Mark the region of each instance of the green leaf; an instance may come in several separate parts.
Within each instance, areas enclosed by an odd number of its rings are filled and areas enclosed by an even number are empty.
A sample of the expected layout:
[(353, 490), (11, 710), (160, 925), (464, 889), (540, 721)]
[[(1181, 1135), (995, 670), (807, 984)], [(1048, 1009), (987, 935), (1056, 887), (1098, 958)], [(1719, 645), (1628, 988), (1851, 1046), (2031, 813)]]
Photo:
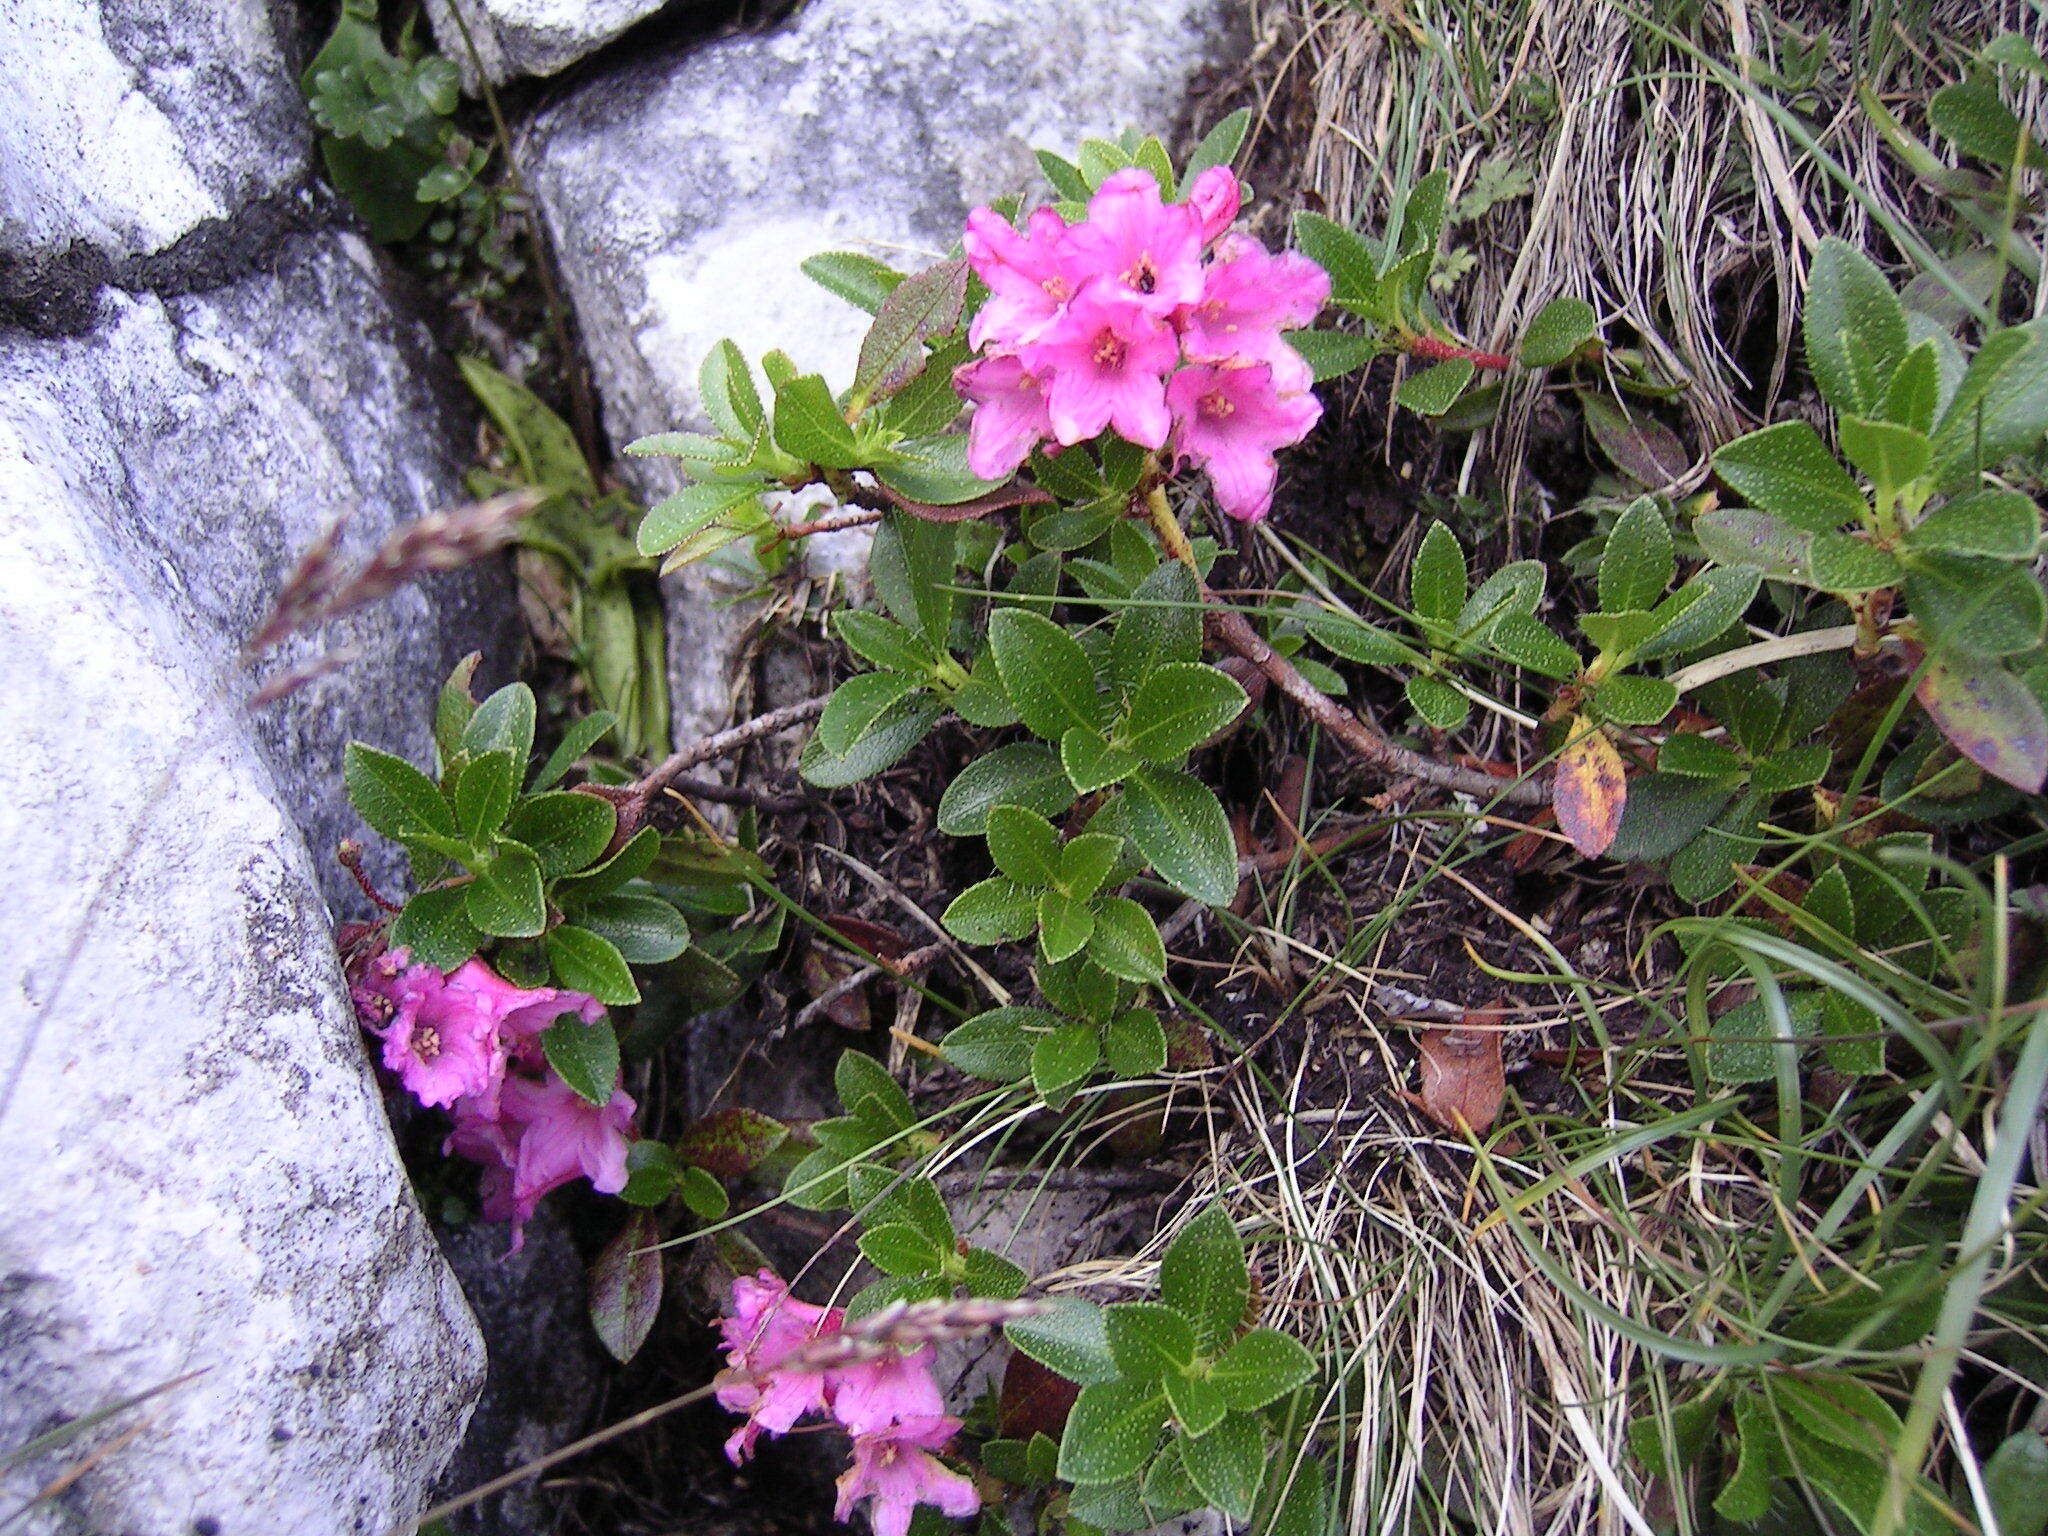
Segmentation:
[(1531, 321), (1523, 335), (1519, 356), (1520, 363), (1526, 368), (1542, 368), (1554, 366), (1569, 359), (1597, 335), (1597, 314), (1589, 303), (1576, 297), (1562, 296), (1550, 301)]
[(1807, 363), (1823, 394), (1838, 411), (1862, 413), (1875, 404), (1877, 387), (1888, 381), (1909, 347), (1904, 308), (1882, 273), (1865, 255), (1843, 240), (1830, 236), (1817, 248), (1809, 270), (1803, 327)]
[(512, 451), (522, 480), (554, 494), (595, 497), (599, 490), (571, 427), (529, 390), (477, 357), (458, 357), (457, 365), (464, 379)]
[(960, 323), (969, 277), (968, 263), (962, 258), (937, 263), (897, 283), (882, 303), (861, 346), (854, 381), (855, 394), (873, 396), (893, 393), (925, 366), (925, 342), (953, 331)]
[(1034, 153), (1041, 170), (1059, 198), (1065, 201), (1085, 203), (1089, 200), (1090, 192), (1077, 167), (1062, 157), (1044, 149), (1038, 149)]
[(1677, 733), (1668, 738), (1659, 750), (1657, 765), (1661, 771), (1699, 778), (1721, 778), (1739, 776), (1743, 771), (1743, 764), (1737, 753), (1726, 743), (1690, 733)]
[(1888, 422), (1843, 413), (1838, 419), (1838, 433), (1845, 455), (1877, 486), (1894, 490), (1918, 480), (1932, 466), (1933, 444), (1925, 432)]
[[(1776, 1076), (1781, 1051), (1789, 1048), (1779, 1041), (1766, 1003), (1760, 998), (1741, 1003), (1713, 1021), (1705, 1055), (1707, 1075), (1720, 1082), (1768, 1082)], [(1790, 1049), (1796, 1054), (1800, 1043), (1818, 1032), (1821, 998), (1815, 991), (1788, 992), (1783, 997), (1792, 1032)]]
[(1004, 1334), (1015, 1348), (1060, 1376), (1083, 1385), (1115, 1382), (1118, 1372), (1108, 1344), (1104, 1308), (1079, 1298), (1057, 1295), (1046, 1299), (1046, 1311), (1007, 1323)]
[(990, 615), (988, 629), (993, 655), (1007, 693), (1017, 706), (1025, 726), (1041, 738), (1057, 741), (1073, 726), (1099, 730), (1103, 712), (1092, 665), (1078, 642), (1045, 617), (1019, 608), (1003, 608)]
[(867, 255), (845, 252), (828, 252), (812, 256), (801, 263), (801, 270), (822, 287), (871, 314), (876, 313), (893, 289), (905, 280), (904, 275)]
[(1333, 301), (1346, 307), (1373, 306), (1378, 286), (1378, 262), (1373, 252), (1360, 237), (1347, 228), (1319, 214), (1303, 211), (1294, 214), (1293, 227), (1296, 242), (1303, 253), (1330, 274)]
[(966, 1073), (1000, 1083), (1018, 1082), (1031, 1075), (1032, 1051), (1040, 1034), (1060, 1026), (1060, 1016), (1043, 1009), (1015, 1006), (990, 1010), (956, 1027), (943, 1038), (940, 1049), (948, 1061)]
[(344, 781), (351, 804), (367, 824), (382, 835), (402, 842), (423, 836), (451, 837), (457, 832), (454, 816), (436, 784), (405, 760), (357, 742), (349, 742), (344, 752)]
[(1091, 1536), (1095, 1533), (1140, 1531), (1148, 1521), (1148, 1512), (1142, 1499), (1140, 1479), (1133, 1476), (1108, 1482), (1076, 1485), (1066, 1498), (1066, 1526), (1076, 1536)]
[(1649, 610), (1660, 600), (1675, 575), (1676, 566), (1670, 530), (1652, 498), (1639, 498), (1626, 509), (1609, 534), (1598, 570), (1597, 584), (1600, 607), (1605, 611)]
[(693, 1214), (706, 1221), (719, 1221), (730, 1211), (730, 1199), (725, 1190), (706, 1170), (692, 1165), (681, 1168), (679, 1180), (679, 1192), (686, 1206)]
[(1184, 186), (1190, 186), (1203, 171), (1218, 166), (1227, 166), (1233, 163), (1250, 126), (1252, 115), (1250, 108), (1239, 108), (1228, 114), (1214, 125), (1190, 154), (1181, 177)]
[(1582, 665), (1578, 652), (1540, 621), (1527, 614), (1507, 613), (1494, 623), (1488, 637), (1490, 647), (1507, 660), (1551, 678), (1564, 679), (1577, 675)]
[(1010, 1300), (1020, 1296), (1029, 1278), (1020, 1266), (984, 1248), (969, 1248), (962, 1261), (962, 1282), (970, 1294), (976, 1297)]
[(1716, 452), (1713, 461), (1718, 474), (1754, 505), (1808, 531), (1824, 532), (1864, 518), (1868, 507), (1862, 491), (1826, 448), (1813, 428), (1802, 420), (1776, 424), (1732, 441)]
[[(1085, 1384), (1070, 1411), (1061, 1443), (1058, 1476), (1074, 1483), (1107, 1483), (1135, 1475), (1150, 1458), (1166, 1421), (1167, 1407), (1157, 1385), (1115, 1379)], [(1043, 1317), (1028, 1324), (1011, 1324), (1010, 1337), (1028, 1353), (1041, 1358), (1019, 1338), (1020, 1329), (1044, 1322)]]
[[(1177, 1438), (1168, 1442), (1147, 1470), (1143, 1481), (1142, 1496), (1148, 1518), (1155, 1522), (1165, 1522), (1202, 1506), (1205, 1498), (1187, 1475), (1181, 1452), (1181, 1441)], [(1323, 1536), (1323, 1532), (1317, 1531), (1306, 1536)]]
[(767, 418), (748, 364), (737, 346), (730, 339), (722, 339), (707, 352), (699, 369), (699, 396), (705, 410), (723, 435), (739, 441), (751, 441), (764, 425)]
[(1694, 648), (1719, 636), (1740, 618), (1752, 602), (1760, 584), (1761, 573), (1751, 568), (1715, 566), (1702, 570), (1652, 610), (1651, 635), (1634, 646), (1634, 660), (1644, 662)]
[(1438, 677), (1418, 674), (1405, 679), (1404, 690), (1409, 703), (1428, 724), (1445, 731), (1456, 730), (1464, 724), (1469, 712), (1468, 702), (1460, 692)]
[(1594, 699), (1599, 713), (1608, 720), (1625, 725), (1648, 726), (1661, 722), (1677, 704), (1678, 694), (1676, 688), (1666, 680), (1638, 674), (1623, 673), (1610, 676), (1595, 689)]
[(1415, 650), (1380, 628), (1342, 614), (1318, 612), (1307, 617), (1306, 626), (1310, 636), (1336, 655), (1361, 664), (1384, 667), (1401, 667), (1419, 665), (1423, 659)]
[(993, 806), (987, 814), (986, 838), (992, 860), (1003, 875), (1020, 884), (1039, 887), (1051, 886), (1058, 880), (1061, 857), (1060, 837), (1045, 817), (1022, 807), (1004, 804)]
[(940, 831), (956, 837), (984, 834), (990, 809), (1001, 804), (1019, 805), (1048, 817), (1064, 813), (1072, 804), (1076, 794), (1058, 755), (1051, 747), (1035, 742), (1019, 742), (1003, 746), (972, 763), (955, 777), (940, 799), (936, 818)]
[(664, 1254), (659, 1250), (660, 1229), (652, 1215), (637, 1211), (594, 1261), (589, 1276), (589, 1304), (592, 1326), (607, 1351), (622, 1363), (632, 1360), (650, 1334), (662, 1302)]
[(1154, 983), (1164, 978), (1166, 959), (1162, 940), (1155, 923), (1142, 906), (1128, 898), (1113, 896), (1102, 899), (1094, 910), (1092, 930), (1086, 939), (1090, 957), (1111, 975), (1141, 983)]
[(1460, 635), (1469, 636), (1483, 634), (1507, 614), (1533, 615), (1542, 600), (1546, 582), (1545, 568), (1539, 560), (1520, 560), (1503, 566), (1488, 576), (1466, 600), (1457, 617), (1455, 628)]
[(2010, 456), (2038, 447), (2048, 426), (2048, 326), (2039, 320), (1992, 333), (1972, 358), (1935, 432), (1935, 482), (1939, 490), (1951, 492), (1976, 488), (1979, 471), (1995, 468)]
[(927, 735), (945, 711), (945, 705), (929, 692), (919, 691), (906, 695), (872, 723), (846, 754), (832, 754), (815, 735), (798, 759), (799, 772), (806, 781), (823, 788), (838, 788), (863, 780), (896, 764)]
[[(887, 486), (914, 502), (935, 507), (954, 507), (1001, 490), (1001, 482), (982, 480), (967, 465), (968, 437), (963, 433), (944, 433), (898, 442), (891, 451), (898, 459), (874, 471)], [(1010, 500), (1024, 499), (1029, 493), (1016, 492)], [(1011, 501), (996, 501), (991, 506), (1009, 505)]]
[(1260, 1409), (1304, 1384), (1314, 1372), (1314, 1360), (1307, 1349), (1295, 1339), (1272, 1328), (1257, 1328), (1240, 1337), (1216, 1362), (1212, 1375), (1231, 1408), (1242, 1412)]
[(1443, 523), (1434, 521), (1423, 537), (1411, 567), (1409, 579), (1410, 604), (1417, 616), (1441, 629), (1451, 631), (1466, 600), (1468, 578), (1466, 561), (1460, 542)]
[(843, 758), (892, 707), (924, 686), (920, 677), (889, 671), (861, 673), (846, 680), (833, 693), (817, 723), (816, 735), (825, 752)]
[(549, 789), (568, 773), (570, 769), (617, 725), (617, 716), (610, 711), (598, 710), (576, 721), (567, 728), (555, 749), (537, 772), (528, 789), (535, 792)]
[(445, 973), (454, 970), (478, 951), (485, 937), (468, 918), (466, 908), (466, 886), (450, 886), (421, 891), (409, 899), (393, 925), (390, 942), (394, 949), (408, 949), (414, 962), (431, 965)]
[(831, 468), (854, 468), (863, 466), (869, 456), (861, 447), (822, 376), (813, 373), (794, 378), (776, 389), (773, 413), (773, 434), (776, 444), (804, 462)]
[(859, 1051), (847, 1050), (842, 1052), (835, 1066), (834, 1085), (842, 1104), (850, 1113), (861, 1116), (865, 1107), (872, 1106), (877, 1124), (891, 1131), (909, 1130), (915, 1126), (918, 1118), (906, 1094), (880, 1062)]
[(1162, 562), (1132, 592), (1133, 605), (1117, 616), (1110, 647), (1110, 671), (1125, 691), (1136, 689), (1157, 665), (1199, 661), (1202, 647), (1202, 609), (1195, 576), (1181, 561)]
[(2032, 1430), (2021, 1430), (2007, 1437), (1984, 1464), (1982, 1476), (1987, 1497), (1996, 1517), (2001, 1536), (2041, 1536), (2048, 1523), (2048, 1440)]
[(628, 1148), (626, 1163), (628, 1174), (627, 1184), (619, 1191), (619, 1198), (633, 1205), (652, 1207), (662, 1205), (676, 1192), (683, 1173), (683, 1165), (669, 1146), (662, 1142), (642, 1139), (634, 1142)]
[(516, 805), (504, 828), (508, 837), (535, 852), (543, 877), (554, 878), (582, 870), (602, 854), (616, 831), (617, 812), (610, 803), (593, 795), (574, 791), (549, 791), (525, 797)]
[(1137, 773), (1127, 784), (1120, 799), (1131, 840), (1163, 879), (1184, 894), (1213, 906), (1228, 904), (1238, 888), (1236, 845), (1220, 801), (1206, 785), (1183, 773), (1149, 767)]
[(1464, 392), (1475, 372), (1475, 364), (1467, 358), (1450, 358), (1407, 377), (1396, 390), (1395, 397), (1398, 403), (1422, 415), (1440, 416), (1450, 410)]
[(768, 487), (764, 481), (746, 480), (733, 482), (715, 482), (692, 485), (654, 505), (642, 518), (636, 533), (636, 545), (640, 553), (651, 558), (667, 553), (737, 509), (756, 503)]
[[(1106, 1065), (1115, 1076), (1126, 1079), (1150, 1076), (1163, 1070), (1167, 1060), (1167, 1040), (1157, 1014), (1152, 1009), (1129, 1009), (1117, 1017), (1104, 1029), (1103, 1050)], [(1097, 934), (1103, 930), (1102, 913), (1097, 913)]]
[(1123, 732), (1127, 745), (1139, 755), (1158, 763), (1177, 763), (1202, 742), (1234, 721), (1250, 702), (1244, 690), (1228, 673), (1198, 662), (1175, 662), (1155, 667), (1132, 698)]
[[(1208, 1377), (1170, 1374), (1162, 1378), (1160, 1384), (1166, 1395), (1169, 1406), (1185, 1437), (1199, 1436), (1213, 1430), (1228, 1413), (1228, 1404), (1220, 1387)], [(1185, 1438), (1175, 1444), (1186, 1444)]]
[(1811, 536), (1808, 580), (1823, 591), (1849, 594), (1861, 593), (1896, 584), (1902, 575), (1898, 561), (1886, 550), (1852, 533), (1821, 533)]
[(1877, 412), (1881, 419), (1923, 435), (1932, 431), (1941, 396), (1941, 363), (1939, 346), (1934, 340), (1919, 342), (1907, 355), (1887, 386)]
[(1738, 1459), (1733, 1473), (1727, 1478), (1713, 1501), (1715, 1511), (1727, 1520), (1746, 1525), (1761, 1520), (1770, 1507), (1771, 1486), (1779, 1472), (1779, 1457), (1775, 1449), (1778, 1433), (1769, 1410), (1755, 1394), (1744, 1392), (1735, 1398), (1733, 1408), (1738, 1440)]
[(482, 652), (471, 652), (456, 665), (437, 696), (434, 736), (440, 763), (450, 760), (459, 752), (462, 733), (478, 706), (471, 692), (471, 681), (482, 659)]
[(1039, 936), (1041, 951), (1048, 961), (1058, 963), (1078, 953), (1088, 941), (1094, 926), (1094, 913), (1086, 904), (1055, 890), (1048, 889), (1041, 892), (1038, 899)]
[(1123, 839), (1119, 836), (1098, 832), (1081, 834), (1071, 840), (1060, 850), (1056, 883), (1060, 890), (1078, 900), (1088, 901), (1098, 893), (1123, 854)]
[(2040, 510), (2030, 498), (2016, 491), (1986, 488), (1951, 499), (1934, 510), (1904, 536), (1908, 548), (2010, 560), (2031, 560), (2040, 544)]
[(540, 865), (532, 851), (515, 843), (499, 842), (468, 887), (465, 908), (469, 920), (488, 935), (509, 938), (538, 937), (547, 922)]
[(899, 621), (917, 631), (938, 650), (946, 648), (953, 612), (953, 595), (945, 589), (952, 579), (956, 565), (957, 534), (950, 525), (934, 523), (892, 511), (878, 528), (869, 559), (870, 577), (878, 596)]
[(1927, 109), (1929, 123), (1962, 153), (2006, 170), (2020, 163), (2033, 170), (2048, 169), (2048, 154), (2000, 97), (1994, 79), (1986, 73), (1945, 86), (1930, 98)]
[(1309, 366), (1313, 381), (1319, 383), (1351, 373), (1371, 362), (1384, 348), (1374, 336), (1327, 329), (1302, 329), (1283, 332), (1284, 339)]
[(1193, 1328), (1178, 1312), (1156, 1302), (1131, 1302), (1111, 1305), (1105, 1309), (1105, 1325), (1111, 1354), (1121, 1375), (1129, 1381), (1152, 1382), (1164, 1375), (1182, 1373), (1195, 1361), (1196, 1349)]
[(540, 1034), (541, 1045), (548, 1064), (579, 1097), (600, 1108), (609, 1104), (620, 1077), (620, 1050), (615, 1030), (607, 1018), (587, 1024), (573, 1014), (566, 1014)]
[(997, 876), (969, 887), (952, 900), (941, 920), (946, 930), (965, 942), (978, 945), (995, 944), (1028, 936), (1037, 925), (1037, 890)]
[(1958, 751), (1989, 774), (2030, 794), (2041, 792), (2048, 775), (2048, 722), (2036, 694), (2001, 664), (1942, 649), (1928, 656), (1915, 695), (1939, 730)]
[(463, 765), (455, 779), (453, 798), (458, 833), (471, 841), (479, 841), (498, 831), (510, 810), (516, 790), (514, 765), (509, 753), (495, 750), (470, 759)]
[(675, 1141), (677, 1155), (721, 1178), (738, 1179), (758, 1169), (773, 1152), (787, 1144), (791, 1132), (782, 1122), (759, 1111), (736, 1106), (717, 1110), (692, 1122)]
[(690, 943), (690, 931), (683, 916), (670, 902), (653, 895), (618, 893), (597, 896), (578, 905), (574, 914), (579, 925), (608, 942), (630, 965), (662, 965), (681, 956)]
[(871, 1227), (859, 1237), (858, 1246), (862, 1254), (884, 1274), (897, 1277), (915, 1277), (934, 1273), (945, 1257), (925, 1236), (907, 1224), (893, 1222)]
[(475, 755), (502, 750), (510, 754), (516, 767), (522, 772), (532, 751), (536, 709), (534, 694), (525, 683), (515, 683), (496, 691), (480, 705), (465, 728), (461, 745), (464, 752)]
[(1917, 554), (1906, 576), (1905, 593), (1914, 615), (1942, 647), (1987, 659), (2029, 651), (2040, 641), (2048, 615), (2040, 586), (2027, 569), (1999, 562), (1953, 555)]
[(1258, 1420), (1250, 1415), (1231, 1413), (1206, 1434), (1182, 1442), (1182, 1458), (1192, 1481), (1214, 1507), (1235, 1522), (1250, 1521), (1266, 1469), (1264, 1435)]
[(882, 615), (864, 610), (841, 610), (833, 616), (834, 628), (840, 639), (854, 652), (877, 667), (919, 676), (929, 672), (938, 660), (938, 652), (918, 633)]
[(1695, 538), (1709, 558), (1726, 564), (1752, 567), (1771, 577), (1805, 583), (1811, 579), (1811, 552), (1814, 534), (1770, 513), (1741, 508), (1708, 511), (1695, 518), (1693, 528)]
[(1753, 769), (1752, 780), (1754, 787), (1763, 792), (1775, 794), (1808, 787), (1821, 781), (1831, 761), (1832, 750), (1823, 742), (1810, 742), (1773, 753), (1759, 761)]
[(641, 996), (626, 962), (617, 947), (594, 931), (564, 923), (546, 933), (544, 944), (552, 969), (559, 984), (568, 990), (585, 993), (610, 1006), (626, 1005), (638, 1002)]
[(1193, 1219), (1166, 1249), (1160, 1264), (1160, 1292), (1162, 1301), (1193, 1323), (1199, 1347), (1203, 1354), (1220, 1354), (1235, 1337), (1243, 1321), (1250, 1292), (1243, 1244), (1229, 1216), (1219, 1205), (1211, 1204)]

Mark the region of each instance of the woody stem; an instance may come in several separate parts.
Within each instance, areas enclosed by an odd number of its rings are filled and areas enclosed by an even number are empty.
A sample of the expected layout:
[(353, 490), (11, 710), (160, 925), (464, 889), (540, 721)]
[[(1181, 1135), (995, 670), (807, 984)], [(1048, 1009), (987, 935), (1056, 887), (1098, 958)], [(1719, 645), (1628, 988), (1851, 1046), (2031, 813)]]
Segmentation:
[[(1197, 574), (1197, 585), (1206, 606), (1208, 632), (1228, 649), (1251, 664), (1354, 755), (1392, 775), (1405, 776), (1446, 789), (1468, 793), (1484, 801), (1496, 800), (1524, 804), (1547, 804), (1550, 795), (1547, 781), (1531, 776), (1508, 781), (1478, 770), (1440, 762), (1390, 741), (1360, 717), (1318, 689), (1259, 635), (1244, 616), (1222, 604)], [(1166, 553), (1196, 571), (1194, 552), (1168, 502), (1163, 485), (1155, 485), (1146, 494), (1147, 515)]]

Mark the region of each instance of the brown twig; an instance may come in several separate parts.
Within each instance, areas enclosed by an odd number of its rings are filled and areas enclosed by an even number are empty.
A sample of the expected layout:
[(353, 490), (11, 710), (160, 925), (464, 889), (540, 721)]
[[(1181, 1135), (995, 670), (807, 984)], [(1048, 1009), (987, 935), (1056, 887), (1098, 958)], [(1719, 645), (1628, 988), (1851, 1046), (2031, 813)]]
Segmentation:
[(805, 1004), (792, 1019), (789, 1027), (792, 1031), (805, 1027), (832, 1004), (869, 981), (885, 975), (895, 978), (906, 977), (929, 966), (946, 952), (947, 945), (934, 943), (912, 951), (896, 960), (885, 963), (867, 962)]
[(1419, 334), (1406, 338), (1401, 344), (1405, 350), (1414, 355), (1436, 361), (1464, 360), (1471, 362), (1476, 368), (1504, 371), (1514, 367), (1514, 361), (1511, 357), (1470, 348), (1429, 335)]
[(742, 785), (728, 785), (709, 780), (679, 775), (665, 787), (667, 793), (724, 804), (750, 806), (766, 813), (790, 813), (803, 809), (812, 802), (800, 795), (779, 794)]
[(629, 836), (644, 824), (650, 804), (688, 769), (735, 753), (754, 742), (815, 718), (825, 707), (829, 697), (818, 697), (778, 709), (703, 739), (676, 752), (650, 772), (618, 800), (620, 834)]
[(808, 521), (781, 527), (775, 536), (780, 541), (793, 541), (814, 535), (835, 532), (877, 523), (887, 514), (881, 509), (862, 506), (833, 513)]
[[(1226, 607), (1197, 575), (1198, 588), (1207, 607), (1208, 631), (1222, 644), (1254, 666), (1352, 754), (1381, 769), (1442, 788), (1471, 794), (1482, 800), (1541, 805), (1549, 801), (1548, 782), (1533, 776), (1506, 780), (1478, 770), (1443, 763), (1394, 743), (1311, 683), (1256, 632), (1244, 616)], [(1196, 569), (1193, 552), (1159, 485), (1147, 493), (1146, 504), (1153, 525), (1169, 555)]]

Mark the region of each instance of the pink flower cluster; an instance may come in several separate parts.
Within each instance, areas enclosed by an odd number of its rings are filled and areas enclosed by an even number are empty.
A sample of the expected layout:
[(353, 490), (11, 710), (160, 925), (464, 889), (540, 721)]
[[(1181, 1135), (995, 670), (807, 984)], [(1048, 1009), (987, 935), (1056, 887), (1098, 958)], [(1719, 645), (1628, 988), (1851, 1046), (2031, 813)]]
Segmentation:
[(523, 1227), (546, 1194), (581, 1175), (600, 1193), (616, 1193), (626, 1184), (634, 1101), (617, 1088), (603, 1108), (587, 1102), (547, 1066), (538, 1037), (564, 1015), (573, 1014), (589, 1025), (603, 1016), (603, 1006), (587, 995), (553, 988), (521, 988), (503, 979), (481, 960), (471, 959), (446, 977), (435, 966), (412, 963), (403, 949), (382, 953), (357, 966), (351, 992), (363, 1026), (383, 1041), (382, 1062), (423, 1105), (449, 1108), (456, 1122), (443, 1150), (483, 1165), (483, 1211), (488, 1220), (513, 1222), (513, 1251), (523, 1243)]
[(758, 1275), (738, 1277), (732, 1289), (733, 1314), (721, 1321), (729, 1368), (719, 1376), (716, 1396), (723, 1407), (749, 1417), (727, 1442), (727, 1454), (737, 1465), (750, 1456), (761, 1433), (783, 1434), (811, 1412), (827, 1415), (853, 1437), (853, 1462), (839, 1480), (835, 1517), (844, 1522), (860, 1500), (867, 1499), (875, 1536), (905, 1536), (916, 1504), (926, 1503), (955, 1518), (975, 1514), (981, 1503), (970, 1479), (944, 1465), (933, 1453), (947, 1447), (961, 1422), (946, 1415), (932, 1371), (934, 1351), (928, 1346), (910, 1355), (887, 1355), (840, 1368), (807, 1371), (791, 1358), (807, 1345), (837, 1333), (844, 1323), (844, 1309), (820, 1307), (796, 1300), (779, 1278), (765, 1268)]
[(1021, 233), (992, 208), (975, 209), (963, 240), (968, 260), (991, 293), (969, 331), (979, 357), (956, 371), (956, 388), (977, 406), (969, 423), (969, 466), (981, 479), (1006, 480), (1040, 442), (1083, 443), (1107, 429), (1148, 450), (1172, 446), (1177, 460), (1207, 469), (1219, 504), (1233, 517), (1256, 521), (1269, 511), (1276, 475), (1275, 450), (1301, 440), (1321, 416), (1310, 369), (1281, 333), (1307, 325), (1328, 300), (1331, 283), (1321, 267), (1298, 253), (1270, 254), (1252, 237), (1228, 232), (1241, 201), (1237, 178), (1224, 166), (1201, 172), (1183, 203), (1165, 203), (1152, 173), (1132, 166), (1110, 175), (1091, 200), (1086, 219), (1070, 226), (1050, 207), (1033, 212)]

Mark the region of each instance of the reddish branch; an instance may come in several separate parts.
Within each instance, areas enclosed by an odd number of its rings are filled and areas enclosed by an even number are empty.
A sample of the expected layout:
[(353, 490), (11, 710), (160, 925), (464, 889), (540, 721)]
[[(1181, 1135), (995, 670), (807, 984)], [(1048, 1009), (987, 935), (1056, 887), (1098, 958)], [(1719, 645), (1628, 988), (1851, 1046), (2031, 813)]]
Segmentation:
[(1406, 338), (1403, 345), (1411, 354), (1437, 361), (1466, 360), (1477, 368), (1503, 371), (1514, 367), (1513, 359), (1505, 355), (1481, 351), (1431, 336), (1418, 334)]
[(703, 739), (676, 752), (614, 800), (618, 808), (618, 839), (629, 837), (645, 823), (651, 803), (691, 768), (733, 754), (754, 742), (815, 718), (823, 711), (828, 698), (818, 697), (778, 709)]

